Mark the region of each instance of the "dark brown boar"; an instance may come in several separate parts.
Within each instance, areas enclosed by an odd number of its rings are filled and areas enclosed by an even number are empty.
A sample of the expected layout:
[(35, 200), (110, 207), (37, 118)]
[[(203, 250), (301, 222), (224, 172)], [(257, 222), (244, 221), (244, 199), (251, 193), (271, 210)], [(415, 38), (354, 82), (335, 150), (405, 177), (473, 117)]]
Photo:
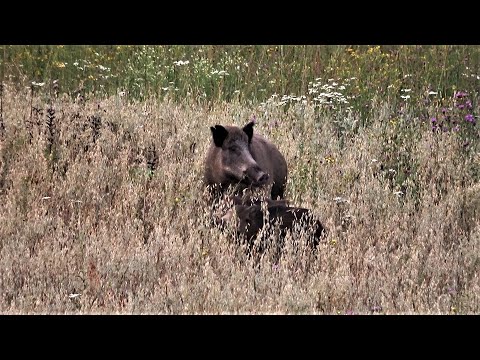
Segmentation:
[[(308, 244), (312, 249), (316, 248), (325, 232), (324, 228), (320, 221), (316, 219), (311, 211), (307, 209), (280, 205), (266, 206), (268, 211), (270, 224), (278, 224), (278, 229), (280, 230), (277, 234), (278, 238), (274, 240), (281, 244), (286, 234), (287, 230), (293, 230), (300, 227), (306, 230), (309, 235)], [(221, 225), (225, 228), (227, 224), (236, 221), (236, 230), (237, 234), (244, 238), (251, 247), (258, 234), (265, 224), (265, 220), (264, 212), (261, 205), (236, 205), (231, 209), (221, 218)]]
[(287, 177), (287, 165), (285, 159), (275, 145), (260, 135), (253, 132), (254, 123), (250, 122), (242, 128), (235, 126), (214, 125), (211, 129), (213, 141), (207, 153), (205, 164), (204, 181), (206, 185), (218, 192), (222, 193), (230, 186), (234, 186), (234, 194), (239, 195), (247, 188), (262, 188), (271, 186), (271, 199), (282, 199), (284, 195)]

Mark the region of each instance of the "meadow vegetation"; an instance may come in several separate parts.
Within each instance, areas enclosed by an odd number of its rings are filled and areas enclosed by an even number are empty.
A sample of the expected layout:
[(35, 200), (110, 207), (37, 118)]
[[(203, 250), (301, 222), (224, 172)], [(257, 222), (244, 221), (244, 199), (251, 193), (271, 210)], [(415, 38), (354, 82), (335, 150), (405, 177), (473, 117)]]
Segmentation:
[[(70, 46), (0, 46), (0, 313), (76, 313), (261, 314), (472, 314), (480, 311), (480, 144), (478, 90), (480, 83), (480, 46)], [(293, 243), (306, 237), (300, 229), (289, 235), (278, 263), (268, 251), (257, 258), (246, 256), (245, 249), (234, 242), (235, 234), (211, 226), (211, 210), (202, 185), (203, 161), (211, 139), (210, 126), (217, 124), (243, 125), (255, 118), (255, 130), (276, 144), (287, 160), (289, 172), (286, 196), (294, 205), (312, 209), (329, 231), (315, 253)]]

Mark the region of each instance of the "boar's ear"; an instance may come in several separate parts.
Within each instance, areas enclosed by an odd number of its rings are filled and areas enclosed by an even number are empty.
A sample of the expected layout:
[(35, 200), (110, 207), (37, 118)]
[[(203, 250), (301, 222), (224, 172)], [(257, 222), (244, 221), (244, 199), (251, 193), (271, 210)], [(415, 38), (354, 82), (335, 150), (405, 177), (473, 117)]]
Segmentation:
[(217, 147), (221, 147), (228, 134), (228, 132), (223, 126), (219, 125), (215, 125), (215, 127), (210, 127), (213, 137), (214, 142)]
[(254, 122), (252, 121), (243, 127), (243, 131), (247, 134), (249, 140), (249, 144), (251, 142), (253, 135), (253, 130)]

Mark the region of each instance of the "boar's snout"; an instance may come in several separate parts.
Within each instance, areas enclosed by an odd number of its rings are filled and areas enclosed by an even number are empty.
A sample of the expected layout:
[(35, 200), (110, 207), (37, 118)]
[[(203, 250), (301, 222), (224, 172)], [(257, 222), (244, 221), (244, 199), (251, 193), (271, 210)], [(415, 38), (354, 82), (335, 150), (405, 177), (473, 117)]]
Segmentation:
[(256, 181), (256, 183), (260, 186), (266, 184), (269, 178), (269, 175), (267, 173), (263, 173)]
[(254, 186), (261, 186), (265, 185), (268, 181), (269, 179), (269, 175), (263, 171), (257, 166), (255, 166), (248, 168), (245, 172), (245, 179)]

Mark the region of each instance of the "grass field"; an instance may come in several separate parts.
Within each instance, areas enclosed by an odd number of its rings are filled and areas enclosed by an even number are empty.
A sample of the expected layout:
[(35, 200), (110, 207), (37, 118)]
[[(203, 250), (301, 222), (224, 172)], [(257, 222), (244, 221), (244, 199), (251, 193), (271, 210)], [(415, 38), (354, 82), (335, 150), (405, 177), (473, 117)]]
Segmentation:
[[(0, 155), (0, 313), (75, 313), (264, 314), (465, 314), (480, 313), (480, 155), (478, 89), (480, 82), (479, 46), (158, 46), (0, 46), (1, 68)], [(295, 205), (312, 209), (329, 231), (315, 254), (294, 248), (289, 237), (279, 263), (272, 262), (268, 250), (257, 263), (233, 242), (233, 234), (210, 226), (211, 212), (202, 187), (203, 162), (211, 135), (209, 127), (216, 124), (244, 125), (254, 117), (257, 123), (255, 130), (276, 144), (287, 160), (289, 172), (286, 197)]]

